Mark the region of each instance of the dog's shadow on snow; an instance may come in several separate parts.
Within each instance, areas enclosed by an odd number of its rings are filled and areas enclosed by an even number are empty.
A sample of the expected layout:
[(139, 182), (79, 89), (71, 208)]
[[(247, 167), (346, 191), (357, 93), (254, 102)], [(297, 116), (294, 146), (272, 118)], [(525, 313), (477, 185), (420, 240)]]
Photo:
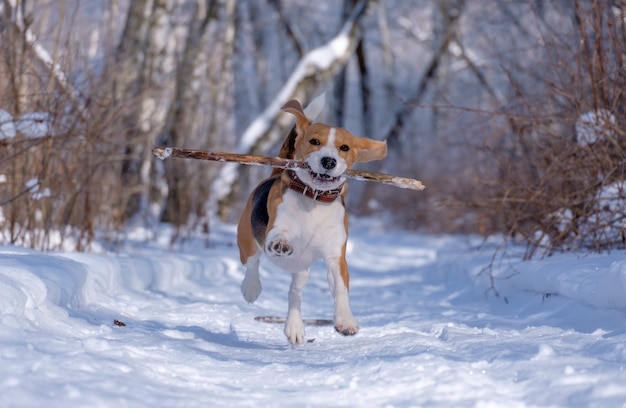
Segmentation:
[(260, 343), (249, 339), (242, 338), (232, 325), (228, 332), (212, 331), (198, 325), (184, 326), (180, 325), (176, 326), (169, 326), (157, 321), (144, 321), (139, 324), (146, 330), (156, 333), (169, 341), (179, 341), (186, 344), (191, 347), (216, 359), (225, 361), (233, 359), (233, 350), (263, 350), (267, 351), (274, 350), (285, 350), (285, 345)]
[(199, 326), (178, 326), (173, 329), (183, 333), (188, 333), (193, 335), (195, 339), (202, 340), (208, 343), (220, 345), (233, 348), (256, 349), (273, 349), (273, 347), (256, 342), (240, 338), (236, 331), (231, 325), (229, 332), (217, 332), (211, 331)]

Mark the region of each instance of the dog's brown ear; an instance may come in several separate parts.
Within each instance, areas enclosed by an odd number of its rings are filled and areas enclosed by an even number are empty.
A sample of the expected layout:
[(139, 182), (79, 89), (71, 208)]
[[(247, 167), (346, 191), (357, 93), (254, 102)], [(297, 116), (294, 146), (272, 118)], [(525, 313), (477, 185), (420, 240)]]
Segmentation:
[(375, 160), (380, 160), (386, 157), (387, 153), (387, 146), (386, 141), (378, 141), (366, 138), (357, 138), (355, 145), (357, 152), (356, 162), (367, 162)]
[(286, 112), (290, 113), (294, 115), (296, 119), (296, 126), (299, 132), (297, 133), (304, 133), (308, 127), (312, 122), (307, 118), (299, 101), (294, 99), (287, 102), (281, 109)]

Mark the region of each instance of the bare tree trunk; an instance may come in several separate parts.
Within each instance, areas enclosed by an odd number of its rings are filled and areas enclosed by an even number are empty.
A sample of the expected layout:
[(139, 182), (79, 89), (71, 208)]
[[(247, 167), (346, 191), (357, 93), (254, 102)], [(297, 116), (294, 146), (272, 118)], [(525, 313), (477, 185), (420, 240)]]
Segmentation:
[(254, 47), (252, 27), (250, 12), (250, 5), (248, 0), (241, 0), (236, 1), (235, 24), (236, 29), (234, 54), (232, 59), (234, 82), (234, 97), (237, 102), (237, 108), (234, 113), (235, 119), (235, 129), (237, 134), (242, 134), (245, 130), (245, 126), (254, 119), (253, 112), (258, 112), (261, 105), (257, 88), (259, 82), (257, 68), (255, 60), (257, 52)]
[[(334, 108), (333, 110), (334, 118), (333, 122), (338, 126), (345, 126), (344, 120), (347, 88), (347, 66), (344, 66), (340, 71), (334, 82), (333, 97)], [(344, 21), (348, 18), (350, 11), (357, 2), (354, 0), (343, 0), (342, 17), (342, 21)]]
[[(184, 53), (177, 72), (175, 96), (170, 108), (162, 137), (163, 143), (174, 146), (184, 145), (185, 138), (192, 133), (194, 120), (200, 98), (201, 89), (198, 85), (201, 79), (203, 63), (203, 39), (210, 21), (216, 20), (219, 6), (217, 0), (200, 0), (196, 6), (187, 36)], [(167, 161), (165, 165), (165, 174), (168, 186), (168, 194), (161, 220), (179, 226), (185, 225), (189, 216), (192, 212), (192, 192), (189, 187), (189, 176), (185, 163), (181, 161)]]
[(213, 140), (216, 136), (219, 127), (218, 116), (219, 111), (218, 107), (227, 107), (227, 91), (232, 85), (232, 58), (234, 51), (234, 44), (236, 31), (235, 18), (235, 14), (236, 4), (235, 0), (225, 0), (224, 9), (226, 16), (224, 35), (222, 42), (222, 48), (221, 63), (214, 77), (210, 78), (210, 105), (213, 107), (209, 121), (208, 139)]
[[(361, 114), (364, 134), (373, 134), (373, 119), (370, 114), (370, 99), (371, 91), (369, 81), (370, 81), (365, 53), (364, 40), (360, 38), (356, 47), (355, 53), (360, 85), (361, 97)], [(335, 122), (338, 126), (346, 126), (345, 119), (345, 114), (348, 80), (347, 81), (348, 69), (345, 65), (335, 80), (334, 95), (335, 108), (334, 110)], [(358, 0), (345, 0), (342, 14), (344, 20), (347, 19), (352, 9), (358, 4)]]
[(127, 16), (126, 24), (118, 46), (116, 59), (118, 71), (113, 91), (114, 104), (120, 104), (127, 103), (132, 100), (125, 112), (121, 122), (123, 126), (122, 131), (126, 133), (126, 144), (124, 148), (124, 159), (121, 166), (121, 179), (122, 187), (125, 191), (124, 198), (120, 205), (120, 209), (126, 219), (139, 211), (141, 197), (137, 189), (140, 185), (140, 175), (143, 152), (142, 142), (140, 138), (138, 119), (140, 115), (137, 100), (141, 91), (141, 87), (139, 75), (142, 63), (142, 56), (145, 45), (147, 25), (146, 14), (151, 0), (133, 0)]
[(361, 39), (356, 49), (357, 62), (360, 76), (360, 86), (362, 102), (363, 134), (368, 136), (374, 134), (374, 119), (371, 110), (371, 93), (369, 72), (367, 64), (364, 44), (363, 39)]
[(6, 53), (4, 58), (7, 62), (8, 76), (10, 79), (10, 92), (13, 105), (10, 109), (15, 116), (19, 115), (24, 107), (27, 93), (25, 89), (26, 77), (24, 67), (26, 63), (26, 59), (25, 55), (26, 49), (26, 44), (23, 38), (23, 34), (18, 29), (15, 21), (23, 15), (23, 4), (20, 0), (14, 7), (9, 0), (3, 0), (3, 15), (0, 21), (2, 33), (7, 42), (15, 45), (11, 49), (7, 48), (3, 50)]
[(147, 201), (148, 187), (146, 181), (149, 170), (150, 148), (155, 138), (150, 117), (154, 112), (145, 109), (152, 109), (146, 101), (150, 94), (159, 88), (160, 70), (163, 65), (165, 44), (160, 40), (169, 26), (170, 0), (134, 0), (129, 10), (125, 27), (117, 49), (117, 58), (118, 66), (117, 79), (114, 84), (114, 102), (126, 106), (122, 120), (126, 141), (121, 169), (121, 180), (125, 198), (120, 206), (126, 219), (139, 212)]

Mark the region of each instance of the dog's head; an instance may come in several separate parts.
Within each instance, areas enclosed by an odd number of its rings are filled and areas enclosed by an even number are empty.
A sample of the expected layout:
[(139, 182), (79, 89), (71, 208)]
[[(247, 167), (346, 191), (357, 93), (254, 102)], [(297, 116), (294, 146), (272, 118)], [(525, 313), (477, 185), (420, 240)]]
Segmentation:
[(336, 189), (345, 181), (345, 171), (351, 168), (355, 162), (366, 162), (383, 159), (387, 153), (386, 142), (357, 137), (353, 135), (345, 129), (318, 123), (311, 123), (304, 113), (300, 104), (297, 100), (291, 100), (282, 107), (284, 111), (293, 114), (296, 119), (296, 131), (297, 135), (294, 144), (294, 159), (305, 161), (309, 167), (296, 170), (297, 176), (306, 184), (315, 189), (324, 191)]

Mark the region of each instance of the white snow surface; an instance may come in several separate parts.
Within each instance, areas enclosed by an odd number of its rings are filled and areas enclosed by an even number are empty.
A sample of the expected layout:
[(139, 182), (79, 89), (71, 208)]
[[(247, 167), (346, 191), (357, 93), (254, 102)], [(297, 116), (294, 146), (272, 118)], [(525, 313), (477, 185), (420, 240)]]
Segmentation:
[[(246, 304), (238, 289), (243, 276), (235, 243), (235, 225), (215, 225), (208, 241), (192, 237), (181, 247), (169, 248), (169, 231), (163, 226), (159, 242), (144, 241), (140, 233), (130, 235), (126, 245), (116, 251), (95, 253), (41, 252), (15, 246), (0, 246), (0, 407), (276, 407), (339, 406), (364, 407), (463, 406), (493, 407), (556, 406), (623, 406), (626, 402), (626, 258), (623, 250), (605, 254), (571, 253), (522, 262), (523, 248), (465, 236), (433, 236), (391, 229), (381, 220), (356, 220), (351, 229), (347, 256), (351, 271), (351, 305), (361, 329), (357, 336), (343, 337), (330, 326), (307, 326), (306, 343), (297, 347), (287, 344), (281, 325), (255, 321), (254, 316), (285, 316), (290, 275), (264, 263), (261, 272), (264, 291), (255, 305)], [(332, 305), (323, 265), (315, 265), (303, 296), (304, 318), (332, 319)], [(490, 270), (499, 297), (490, 289)]]

